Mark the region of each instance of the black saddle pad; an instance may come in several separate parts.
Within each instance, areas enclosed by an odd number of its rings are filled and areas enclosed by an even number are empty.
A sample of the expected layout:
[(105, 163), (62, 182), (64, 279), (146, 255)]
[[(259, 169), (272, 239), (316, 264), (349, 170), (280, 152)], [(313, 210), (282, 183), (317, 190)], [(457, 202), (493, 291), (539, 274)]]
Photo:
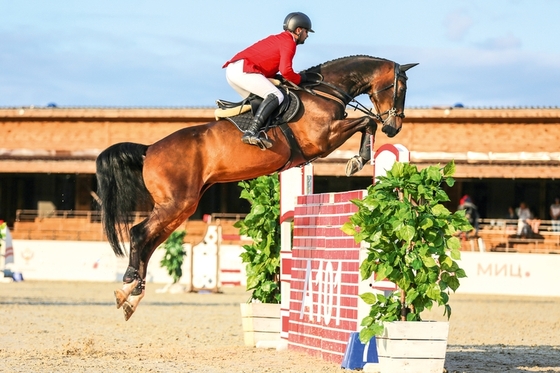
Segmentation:
[[(278, 126), (282, 124), (287, 123), (298, 113), (301, 105), (301, 100), (294, 92), (282, 90), (285, 98), (279, 108), (274, 111), (269, 118), (265, 126), (266, 129)], [(234, 124), (241, 132), (245, 132), (250, 125), (253, 118), (252, 110), (232, 117), (223, 118)]]

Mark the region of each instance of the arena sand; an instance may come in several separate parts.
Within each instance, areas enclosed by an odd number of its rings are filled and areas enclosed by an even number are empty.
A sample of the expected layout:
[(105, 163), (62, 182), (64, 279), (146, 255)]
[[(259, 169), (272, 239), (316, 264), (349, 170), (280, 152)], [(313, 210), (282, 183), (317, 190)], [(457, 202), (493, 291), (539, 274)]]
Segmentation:
[[(112, 294), (118, 283), (59, 282), (42, 282), (26, 281), (19, 283), (0, 284), (0, 372), (136, 372), (256, 372), (291, 372), (295, 373), (326, 372), (346, 372), (337, 365), (297, 352), (257, 349), (244, 346), (239, 309), (239, 303), (248, 300), (248, 294), (242, 288), (224, 288), (222, 294), (160, 294), (155, 292), (163, 285), (148, 284), (146, 296), (137, 311), (129, 321), (125, 322), (121, 311), (115, 308)], [(512, 372), (560, 372), (560, 298), (480, 296), (456, 294), (451, 299), (452, 313), (446, 364), (447, 372), (491, 373)], [(424, 315), (424, 319), (443, 320), (441, 308)]]

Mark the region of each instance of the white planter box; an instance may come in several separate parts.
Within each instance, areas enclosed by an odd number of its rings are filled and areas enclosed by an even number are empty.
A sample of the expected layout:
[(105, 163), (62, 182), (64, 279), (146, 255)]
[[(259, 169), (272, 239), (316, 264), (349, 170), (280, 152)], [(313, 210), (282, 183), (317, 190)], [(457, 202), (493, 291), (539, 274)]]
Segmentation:
[(385, 324), (384, 334), (376, 339), (379, 361), (379, 368), (381, 373), (389, 372), (412, 373), (439, 373), (443, 372), (447, 346), (447, 341), (449, 329), (449, 322), (443, 322), (426, 321), (416, 322), (404, 322), (400, 321)]
[(244, 334), (244, 341), (246, 346), (256, 346), (257, 342), (264, 341), (275, 341), (280, 340), (281, 323), (280, 314), (280, 304), (252, 303), (241, 303), (240, 305), (242, 320), (242, 326)]

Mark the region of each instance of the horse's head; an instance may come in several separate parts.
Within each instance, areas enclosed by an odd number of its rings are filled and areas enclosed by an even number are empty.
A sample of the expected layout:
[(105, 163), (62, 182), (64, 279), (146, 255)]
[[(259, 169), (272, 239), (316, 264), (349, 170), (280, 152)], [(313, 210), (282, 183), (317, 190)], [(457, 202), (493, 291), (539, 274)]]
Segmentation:
[(405, 116), (404, 111), (406, 91), (406, 82), (407, 80), (406, 71), (419, 63), (400, 65), (394, 62), (394, 69), (388, 69), (386, 73), (376, 77), (371, 86), (371, 90), (369, 93), (370, 99), (377, 113), (375, 117), (382, 125), (382, 130), (388, 137), (393, 137), (399, 133), (402, 127), (402, 121)]

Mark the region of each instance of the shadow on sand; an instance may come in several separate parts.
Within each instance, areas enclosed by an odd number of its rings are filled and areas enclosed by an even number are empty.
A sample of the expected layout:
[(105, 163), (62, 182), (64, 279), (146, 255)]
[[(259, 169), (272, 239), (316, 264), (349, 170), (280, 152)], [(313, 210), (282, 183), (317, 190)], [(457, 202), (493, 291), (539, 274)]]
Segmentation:
[(495, 345), (448, 345), (446, 359), (445, 367), (448, 373), (486, 373), (509, 372), (513, 373), (532, 372), (560, 372), (560, 346), (517, 346)]

